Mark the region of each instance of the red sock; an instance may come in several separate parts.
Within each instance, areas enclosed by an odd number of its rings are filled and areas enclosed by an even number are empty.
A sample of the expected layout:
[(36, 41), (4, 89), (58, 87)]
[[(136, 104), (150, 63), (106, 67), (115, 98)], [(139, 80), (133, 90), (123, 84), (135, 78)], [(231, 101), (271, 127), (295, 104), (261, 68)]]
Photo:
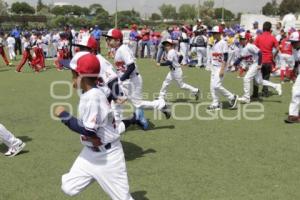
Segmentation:
[(283, 81), (284, 81), (285, 74), (285, 70), (283, 69), (281, 69), (280, 72), (280, 80)]

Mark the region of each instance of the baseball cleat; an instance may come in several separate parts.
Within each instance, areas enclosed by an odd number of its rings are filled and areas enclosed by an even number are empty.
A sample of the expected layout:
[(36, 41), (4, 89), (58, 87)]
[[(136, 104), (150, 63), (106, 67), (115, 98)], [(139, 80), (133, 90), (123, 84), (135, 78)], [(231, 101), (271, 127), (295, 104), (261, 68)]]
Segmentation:
[(12, 157), (16, 155), (23, 150), (26, 145), (26, 143), (22, 142), (21, 143), (10, 148), (9, 149), (4, 155), (8, 157)]
[(238, 96), (236, 95), (235, 94), (233, 99), (229, 101), (230, 107), (230, 109), (235, 109), (237, 105), (238, 100)]
[(300, 123), (300, 117), (298, 116), (288, 116), (288, 118), (284, 120), (285, 122), (286, 123), (291, 124), (296, 123)]
[(250, 99), (249, 99), (245, 97), (242, 97), (238, 98), (238, 100), (239, 101), (243, 104), (249, 104), (250, 103)]
[(217, 111), (221, 110), (221, 108), (220, 104), (216, 106), (212, 105), (211, 105), (207, 107), (207, 111)]
[(279, 96), (283, 95), (282, 94), (282, 85), (280, 84), (278, 84), (276, 88), (276, 90)]
[(165, 115), (166, 119), (170, 119), (171, 115), (171, 112), (169, 106), (166, 105), (162, 108), (161, 112)]
[(195, 100), (198, 101), (199, 100), (200, 92), (199, 88), (198, 90), (195, 94), (194, 92)]

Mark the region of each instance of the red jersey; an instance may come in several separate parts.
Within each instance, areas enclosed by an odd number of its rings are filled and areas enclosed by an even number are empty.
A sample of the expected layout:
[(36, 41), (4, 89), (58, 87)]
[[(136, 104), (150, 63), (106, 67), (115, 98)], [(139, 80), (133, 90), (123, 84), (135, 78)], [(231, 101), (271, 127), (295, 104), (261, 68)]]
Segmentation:
[(280, 51), (282, 54), (286, 54), (291, 55), (293, 54), (293, 49), (291, 44), (288, 40), (288, 38), (286, 38), (282, 40), (280, 44)]
[(150, 30), (148, 29), (143, 29), (141, 32), (142, 41), (149, 41), (150, 39)]
[(262, 54), (262, 63), (265, 64), (269, 63), (273, 63), (273, 54), (272, 52), (273, 48), (277, 48), (279, 46), (278, 42), (274, 36), (269, 32), (264, 32), (256, 38), (255, 45), (261, 50)]

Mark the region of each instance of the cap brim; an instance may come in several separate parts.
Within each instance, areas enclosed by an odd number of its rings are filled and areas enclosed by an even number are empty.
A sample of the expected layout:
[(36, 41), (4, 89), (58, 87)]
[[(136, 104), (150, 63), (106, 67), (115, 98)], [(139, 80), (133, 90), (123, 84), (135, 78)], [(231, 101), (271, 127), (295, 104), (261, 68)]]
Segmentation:
[(172, 45), (174, 44), (168, 41), (164, 41), (163, 43), (162, 41), (162, 45), (167, 45), (168, 44)]

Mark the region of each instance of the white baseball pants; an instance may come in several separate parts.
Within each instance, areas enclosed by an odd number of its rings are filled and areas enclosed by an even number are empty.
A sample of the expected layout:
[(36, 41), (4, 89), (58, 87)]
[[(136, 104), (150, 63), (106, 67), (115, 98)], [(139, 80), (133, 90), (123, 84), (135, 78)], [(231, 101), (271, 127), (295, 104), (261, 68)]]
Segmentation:
[(14, 49), (14, 46), (10, 45), (8, 47), (8, 52), (10, 60), (13, 60), (16, 56)]
[(298, 75), (298, 76), (295, 83), (294, 84), (292, 90), (292, 99), (290, 103), (289, 110), (289, 115), (292, 116), (299, 116), (300, 97), (300, 75)]
[(177, 83), (178, 87), (182, 89), (188, 90), (192, 93), (197, 93), (198, 91), (198, 89), (194, 87), (183, 82), (183, 73), (181, 68), (175, 68), (175, 70), (169, 72), (166, 77), (162, 85), (162, 87), (160, 91), (159, 99), (164, 99), (164, 98), (167, 93), (168, 86), (172, 83), (173, 80)]
[(21, 143), (21, 140), (17, 138), (1, 124), (0, 125), (0, 141), (4, 141), (2, 142), (9, 148), (10, 148), (17, 144)]
[(156, 100), (152, 101), (145, 101), (143, 100), (142, 91), (143, 84), (142, 77), (139, 75), (132, 77), (127, 83), (122, 85), (122, 89), (125, 94), (128, 98), (128, 99), (133, 105), (136, 108), (151, 109), (160, 110), (165, 107), (166, 103), (163, 99)]
[(188, 43), (181, 42), (180, 45), (180, 53), (183, 57), (182, 63), (180, 64), (184, 65), (188, 64)]
[(206, 65), (207, 59), (207, 48), (203, 47), (198, 47), (196, 48), (197, 56), (198, 64), (197, 64), (199, 67), (203, 65), (204, 65), (204, 62)]
[(261, 70), (257, 68), (259, 66), (255, 64), (251, 66), (250, 65), (249, 69), (246, 74), (244, 78), (244, 93), (243, 97), (250, 99), (251, 81), (253, 80), (255, 81), (254, 84), (259, 85), (261, 85), (271, 87), (274, 89), (277, 89), (275, 88), (279, 85), (266, 80), (263, 80)]
[(234, 98), (234, 94), (233, 94), (223, 87), (222, 84), (224, 77), (221, 78), (220, 75), (221, 67), (216, 66), (212, 66), (211, 69), (211, 74), (210, 87), (210, 91), (212, 96), (212, 100), (213, 100), (211, 105), (214, 106), (218, 106), (220, 102), (220, 98), (219, 95), (223, 95), (224, 96), (229, 100), (235, 99)]
[(129, 187), (126, 166), (123, 149), (120, 141), (118, 140), (111, 144), (111, 149), (98, 152), (91, 151), (88, 147), (84, 147), (80, 154), (75, 161), (72, 167), (68, 173), (62, 176), (62, 185), (61, 187), (64, 193), (70, 196), (74, 196), (78, 194), (94, 181), (96, 181), (109, 196), (113, 200), (133, 200), (129, 191)]

